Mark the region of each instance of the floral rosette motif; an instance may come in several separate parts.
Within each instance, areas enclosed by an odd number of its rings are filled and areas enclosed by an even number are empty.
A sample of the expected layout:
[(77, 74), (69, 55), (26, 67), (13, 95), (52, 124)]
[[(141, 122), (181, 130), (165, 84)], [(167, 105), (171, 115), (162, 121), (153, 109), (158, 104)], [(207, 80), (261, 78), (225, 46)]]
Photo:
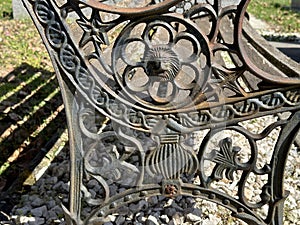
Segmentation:
[(194, 26), (192, 21), (184, 20), (179, 17), (173, 15), (171, 16), (162, 16), (159, 21), (151, 17), (135, 22), (131, 23), (125, 27), (117, 39), (114, 46), (112, 58), (112, 62), (115, 78), (121, 87), (122, 94), (147, 107), (153, 108), (153, 107), (165, 109), (171, 109), (188, 104), (192, 104), (204, 88), (210, 74), (211, 69), (210, 62), (211, 58), (207, 38)]

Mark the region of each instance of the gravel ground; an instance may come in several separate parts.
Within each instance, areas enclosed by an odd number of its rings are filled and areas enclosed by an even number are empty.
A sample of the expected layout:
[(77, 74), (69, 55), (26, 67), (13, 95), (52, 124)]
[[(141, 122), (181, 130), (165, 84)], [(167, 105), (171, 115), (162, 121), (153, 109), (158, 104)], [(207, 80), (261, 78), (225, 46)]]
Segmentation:
[[(152, 197), (130, 205), (121, 209), (119, 214), (115, 214), (108, 217), (106, 225), (117, 224), (187, 224), (201, 224), (205, 225), (222, 224), (246, 224), (241, 221), (235, 219), (230, 216), (230, 212), (215, 204), (199, 199), (180, 196), (174, 199), (169, 199), (162, 197)], [(50, 224), (65, 224), (61, 204), (67, 205), (68, 199), (69, 177), (69, 165), (68, 148), (65, 146), (40, 179), (30, 188), (29, 192), (22, 195), (21, 200), (14, 208), (11, 215), (11, 221), (3, 224), (22, 224), (27, 225)], [(300, 224), (300, 155), (300, 149), (294, 146), (291, 150), (286, 169), (286, 173), (285, 188), (291, 192), (285, 203), (285, 220), (284, 225)], [(273, 141), (277, 136), (280, 130), (276, 130), (257, 145), (260, 151), (258, 163), (262, 165), (270, 158), (273, 145)], [(250, 180), (247, 190), (248, 198), (254, 201), (259, 199), (260, 188), (263, 186), (265, 177), (258, 178), (253, 176)], [(274, 117), (268, 116), (266, 117), (257, 119), (241, 124), (245, 127), (255, 133), (259, 132), (267, 125), (275, 121)], [(236, 190), (234, 183), (218, 183), (216, 187), (221, 190), (225, 190), (230, 194), (235, 194)], [(233, 141), (241, 146), (248, 146), (243, 137), (233, 133), (223, 133), (222, 138), (228, 134), (232, 135)], [(259, 213), (265, 216), (267, 208), (263, 208)], [(242, 154), (247, 159), (247, 148)], [(90, 182), (90, 188), (94, 188), (93, 182)], [(89, 212), (90, 208), (86, 207), (84, 211)], [(209, 164), (206, 168), (210, 171)], [(217, 145), (217, 139), (215, 144), (212, 142), (213, 145)], [(239, 175), (235, 174), (236, 178)]]

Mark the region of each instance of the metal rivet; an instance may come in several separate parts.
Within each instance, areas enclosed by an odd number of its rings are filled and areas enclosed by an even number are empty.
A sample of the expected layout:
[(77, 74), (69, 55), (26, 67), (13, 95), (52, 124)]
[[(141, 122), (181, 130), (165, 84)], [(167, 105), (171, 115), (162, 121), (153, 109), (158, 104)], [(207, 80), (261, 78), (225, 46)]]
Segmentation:
[(194, 190), (193, 193), (193, 195), (200, 195), (202, 193), (198, 190)]
[(223, 202), (224, 205), (227, 205), (231, 202), (227, 199), (224, 199)]
[(237, 210), (239, 213), (243, 213), (244, 212), (244, 208), (240, 208), (242, 207), (238, 208)]
[(130, 195), (126, 196), (125, 195), (124, 201), (126, 201), (126, 202), (131, 200), (132, 199)]
[(209, 199), (215, 199), (216, 195), (215, 194), (211, 194), (207, 197), (209, 197)]
[(111, 202), (110, 208), (116, 208), (117, 204), (118, 203), (113, 202), (112, 204)]
[(148, 192), (146, 191), (142, 191), (140, 194), (140, 196), (147, 196)]
[(101, 217), (105, 216), (105, 215), (104, 211), (100, 211), (98, 215), (100, 216), (98, 217)]

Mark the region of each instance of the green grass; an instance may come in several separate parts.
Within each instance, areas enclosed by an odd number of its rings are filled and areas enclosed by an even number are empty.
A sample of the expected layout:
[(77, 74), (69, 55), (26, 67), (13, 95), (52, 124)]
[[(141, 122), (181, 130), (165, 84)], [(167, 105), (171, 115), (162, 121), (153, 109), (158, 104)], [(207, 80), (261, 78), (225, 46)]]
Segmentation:
[(13, 18), (12, 17), (12, 0), (1, 0), (0, 3), (0, 20), (7, 19)]
[(300, 13), (290, 10), (291, 2), (290, 0), (251, 0), (248, 8), (248, 12), (256, 17), (265, 21), (269, 24), (274, 26), (275, 30), (282, 32), (300, 32)]
[(25, 62), (33, 67), (38, 68), (42, 67), (51, 70), (50, 61), (44, 46), (40, 37), (37, 31), (32, 22), (33, 21), (27, 20), (2, 20), (0, 28), (0, 62), (1, 68), (0, 75), (4, 76), (6, 74), (12, 69), (20, 65)]
[[(251, 0), (249, 6), (248, 11), (256, 17), (265, 21), (275, 27), (277, 31), (288, 32), (300, 32), (300, 13), (295, 12), (289, 9), (291, 4), (291, 0)], [(0, 20), (6, 20), (12, 18), (12, 0), (0, 0)]]

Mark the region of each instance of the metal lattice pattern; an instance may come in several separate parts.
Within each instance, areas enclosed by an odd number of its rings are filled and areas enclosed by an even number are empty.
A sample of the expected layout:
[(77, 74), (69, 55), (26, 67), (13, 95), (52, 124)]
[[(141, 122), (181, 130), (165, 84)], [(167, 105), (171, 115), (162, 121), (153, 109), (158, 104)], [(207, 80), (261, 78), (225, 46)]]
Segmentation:
[[(299, 128), (300, 88), (300, 66), (286, 59), (282, 60), (276, 57), (277, 51), (262, 47), (262, 42), (251, 30), (244, 18), (248, 1), (203, 1), (193, 0), (137, 1), (55, 0), (23, 0), (46, 44), (57, 73), (67, 110), (70, 137), (72, 170), (70, 209), (65, 211), (69, 224), (100, 224), (105, 217), (122, 206), (150, 196), (163, 195), (171, 198), (182, 195), (205, 199), (221, 205), (232, 211), (232, 215), (250, 224), (282, 224), (283, 203), (286, 196), (283, 186), (284, 167), (290, 146)], [(290, 112), (285, 119), (279, 119), (259, 133), (255, 133), (243, 126), (241, 122), (266, 115), (273, 115), (284, 112)], [(258, 143), (275, 130), (279, 132), (270, 161), (258, 167)], [(267, 181), (261, 189), (259, 200), (254, 202), (247, 198), (245, 192), (248, 177), (253, 176), (268, 176)], [(214, 184), (225, 180), (236, 183), (238, 190), (234, 197), (217, 189)], [(241, 136), (248, 144), (247, 151), (230, 137), (230, 132)], [(91, 193), (86, 185), (92, 179), (102, 187), (98, 192)], [(94, 207), (88, 216), (82, 215), (81, 206), (86, 204)], [(268, 206), (268, 215), (264, 218), (257, 213), (257, 209)], [(117, 183), (120, 191), (112, 191), (111, 183)], [(209, 172), (206, 166), (207, 162), (213, 166)], [(220, 133), (223, 138), (215, 139)], [(218, 142), (213, 148), (211, 142)], [(202, 138), (196, 138), (199, 133)]]

